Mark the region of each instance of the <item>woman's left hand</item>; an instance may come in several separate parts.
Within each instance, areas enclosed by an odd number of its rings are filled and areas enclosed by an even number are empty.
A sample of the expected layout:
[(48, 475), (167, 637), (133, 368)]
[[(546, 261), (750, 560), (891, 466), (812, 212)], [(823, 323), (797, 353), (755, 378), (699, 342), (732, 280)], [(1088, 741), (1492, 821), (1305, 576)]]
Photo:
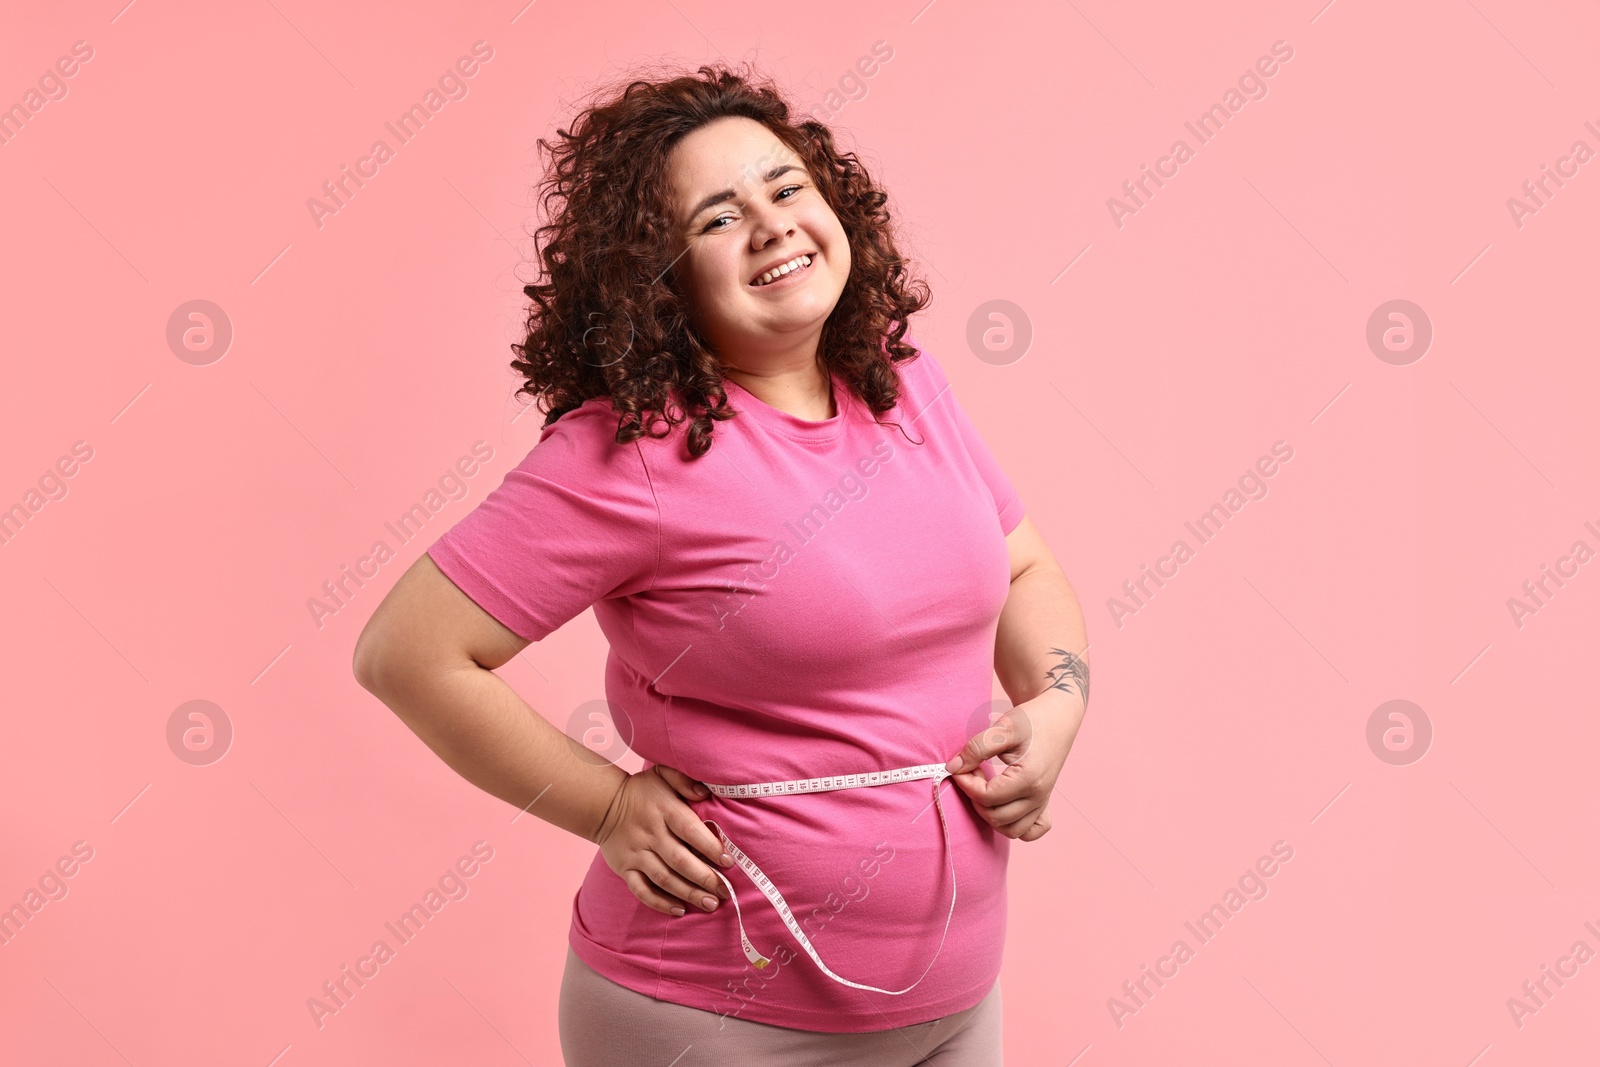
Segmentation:
[[(1050, 830), (1051, 820), (1047, 805), (1082, 720), (1085, 708), (1080, 696), (1052, 688), (1041, 695), (1017, 705), (968, 741), (959, 754), (947, 763), (953, 782), (971, 799), (977, 812), (1002, 835), (1026, 841), (1036, 840)], [(991, 779), (983, 777), (981, 763), (996, 755), (1007, 765)]]

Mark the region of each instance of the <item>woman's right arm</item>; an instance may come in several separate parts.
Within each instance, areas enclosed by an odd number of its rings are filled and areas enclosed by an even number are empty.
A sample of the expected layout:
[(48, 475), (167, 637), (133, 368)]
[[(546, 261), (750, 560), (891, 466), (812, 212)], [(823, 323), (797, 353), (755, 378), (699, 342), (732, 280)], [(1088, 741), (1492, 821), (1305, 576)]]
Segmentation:
[(529, 644), (487, 613), (457, 588), (425, 553), (401, 577), (375, 611), (357, 640), (352, 665), (357, 682), (375, 695), (455, 771), (481, 789), (591, 842), (598, 842), (606, 813), (628, 775), (614, 764), (598, 760), (535, 711), (494, 672)]
[(682, 799), (695, 796), (693, 780), (672, 768), (654, 767), (633, 776), (596, 756), (532, 709), (493, 671), (530, 644), (465, 595), (425, 553), (404, 573), (372, 615), (357, 640), (352, 662), (353, 674), (458, 774), (492, 795), (598, 845), (612, 867), (641, 901), (658, 911), (681, 914), (682, 901), (701, 907), (706, 888), (719, 898), (727, 898), (719, 876), (700, 856), (720, 856), (722, 844)]

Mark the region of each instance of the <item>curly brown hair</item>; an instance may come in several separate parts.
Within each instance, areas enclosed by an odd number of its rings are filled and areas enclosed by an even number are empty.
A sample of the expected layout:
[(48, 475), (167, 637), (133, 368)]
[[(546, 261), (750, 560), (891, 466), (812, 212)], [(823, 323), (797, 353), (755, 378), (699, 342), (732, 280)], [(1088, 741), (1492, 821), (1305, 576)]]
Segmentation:
[(897, 404), (900, 382), (892, 364), (915, 357), (917, 349), (903, 341), (910, 316), (930, 303), (928, 285), (913, 275), (893, 242), (886, 195), (853, 152), (840, 152), (828, 127), (812, 119), (790, 122), (791, 108), (770, 80), (708, 64), (692, 75), (634, 81), (579, 112), (569, 129), (557, 129), (557, 142), (537, 140), (550, 162), (539, 187), (546, 220), (533, 234), (543, 282), (522, 287), (529, 299), (526, 342), (510, 346), (519, 357), (509, 364), (527, 379), (514, 395), (528, 394), (547, 411), (545, 426), (592, 397), (609, 396), (619, 414), (616, 443), (666, 435), (688, 419), (687, 450), (695, 458), (710, 450), (713, 422), (735, 417), (723, 388), (722, 364), (695, 330), (683, 292), (662, 278), (672, 274), (675, 226), (669, 199), (668, 153), (686, 134), (719, 118), (740, 115), (761, 123), (802, 160), (847, 235), (852, 264), (843, 292), (822, 329), (818, 354), (877, 416)]

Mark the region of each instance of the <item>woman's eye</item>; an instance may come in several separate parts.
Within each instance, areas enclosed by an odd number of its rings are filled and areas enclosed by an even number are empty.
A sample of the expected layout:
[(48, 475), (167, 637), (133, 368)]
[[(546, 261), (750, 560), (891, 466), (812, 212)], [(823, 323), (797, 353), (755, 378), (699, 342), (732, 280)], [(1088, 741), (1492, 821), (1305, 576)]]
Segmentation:
[[(727, 214), (713, 219), (705, 226), (702, 232), (711, 232), (726, 228), (716, 224), (726, 222), (731, 223), (735, 219)], [(805, 187), (797, 184), (784, 187), (778, 191), (776, 199), (783, 200), (793, 198), (783, 194), (796, 193)]]

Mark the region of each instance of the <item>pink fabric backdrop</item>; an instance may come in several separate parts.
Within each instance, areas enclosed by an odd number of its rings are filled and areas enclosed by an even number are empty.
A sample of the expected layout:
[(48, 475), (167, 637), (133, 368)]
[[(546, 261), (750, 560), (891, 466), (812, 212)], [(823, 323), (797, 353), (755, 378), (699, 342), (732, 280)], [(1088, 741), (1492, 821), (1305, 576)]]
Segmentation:
[[(6, 210), (0, 484), (0, 601), (6, 608), (0, 907), (22, 906), (0, 947), (0, 1062), (91, 1064), (558, 1063), (555, 1005), (571, 900), (593, 847), (466, 785), (351, 677), (351, 648), (366, 618), (401, 572), (534, 444), (539, 417), (517, 415), (507, 345), (517, 338), (538, 138), (591, 86), (639, 60), (755, 59), (862, 151), (885, 184), (936, 300), (918, 326), (1083, 598), (1092, 644), (1094, 697), (1041, 841), (1015, 847), (1004, 989), (1008, 1063), (1552, 1064), (1590, 1048), (1600, 991), (1594, 640), (1600, 602), (1593, 240), (1600, 214), (1599, 16), (1582, 3), (1166, 5), (1016, 3), (611, 4), (189, 5), (110, 3), (19, 7), (0, 44), (0, 179)], [(501, 671), (535, 709), (580, 732), (601, 693), (602, 638), (588, 613)], [(433, 88), (439, 107), (408, 141), (387, 128)], [(387, 929), (433, 889), (439, 910), (407, 941)], [(368, 976), (341, 1004), (323, 993), (348, 968)]]

